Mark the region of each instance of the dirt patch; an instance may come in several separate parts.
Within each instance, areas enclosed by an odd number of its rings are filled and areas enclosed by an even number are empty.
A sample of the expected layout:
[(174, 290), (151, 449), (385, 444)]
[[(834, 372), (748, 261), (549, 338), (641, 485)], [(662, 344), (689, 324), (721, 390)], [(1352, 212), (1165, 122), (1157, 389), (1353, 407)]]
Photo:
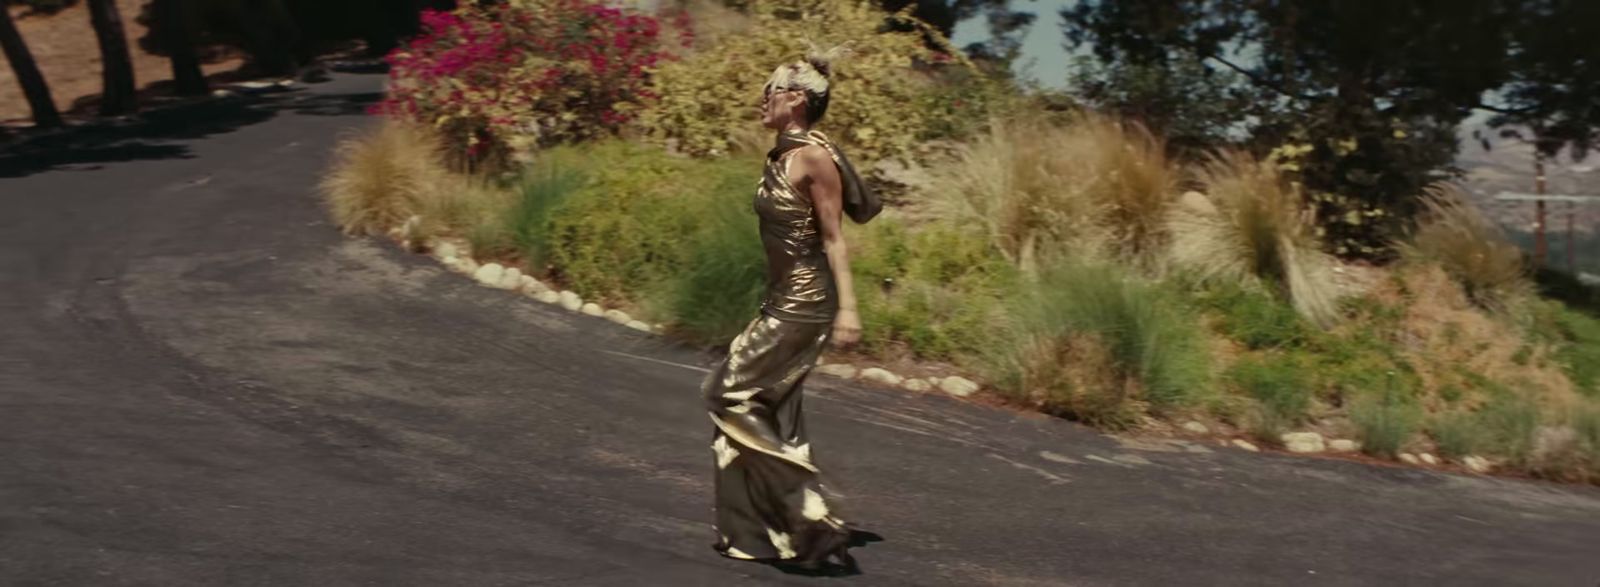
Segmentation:
[[(63, 113), (80, 112), (92, 108), (96, 98), (101, 94), (101, 71), (99, 49), (86, 5), (79, 4), (55, 14), (22, 17), (28, 8), (13, 5), (9, 10), (49, 86), (57, 106)], [(160, 88), (172, 79), (170, 61), (164, 57), (150, 54), (138, 48), (137, 39), (145, 35), (148, 29), (134, 21), (150, 0), (116, 0), (127, 35), (136, 81), (141, 89), (141, 97), (161, 95)], [(31, 112), (8, 62), (0, 60), (0, 125), (31, 122)], [(224, 80), (244, 63), (236, 56), (228, 56), (217, 61), (203, 64), (202, 68), (208, 77), (217, 76)]]

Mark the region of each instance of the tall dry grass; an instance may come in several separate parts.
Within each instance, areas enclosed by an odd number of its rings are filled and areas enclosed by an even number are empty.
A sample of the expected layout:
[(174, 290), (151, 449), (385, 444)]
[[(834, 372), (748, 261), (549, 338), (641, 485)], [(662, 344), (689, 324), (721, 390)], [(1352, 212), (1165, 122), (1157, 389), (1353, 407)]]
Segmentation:
[(1396, 244), (1396, 248), (1411, 262), (1435, 263), (1460, 284), (1474, 303), (1486, 309), (1497, 311), (1509, 310), (1523, 300), (1531, 298), (1534, 292), (1520, 250), (1506, 238), (1503, 232), (1472, 205), (1457, 187), (1447, 184), (1437, 184), (1429, 187), (1423, 199), (1424, 213), (1407, 240)]
[(1125, 258), (1141, 259), (1158, 248), (1166, 233), (1164, 218), (1173, 199), (1179, 174), (1175, 165), (1166, 158), (1162, 141), (1141, 127), (1094, 115), (1082, 115), (1064, 121), (1044, 113), (1027, 111), (992, 120), (988, 130), (957, 149), (954, 161), (934, 170), (934, 209), (951, 220), (982, 226), (996, 248), (1009, 260), (1032, 274), (1042, 261), (1072, 250), (1075, 255), (1091, 250)]
[(1238, 152), (1218, 153), (1198, 168), (1195, 175), (1206, 191), (1204, 196), (1186, 195), (1183, 206), (1175, 206), (1168, 220), (1172, 236), (1171, 259), (1176, 265), (1193, 270), (1202, 280), (1262, 281), (1286, 297), (1301, 315), (1322, 326), (1330, 325), (1337, 316), (1338, 289), (1332, 274), (1333, 261), (1323, 251), (1311, 211), (1298, 187), (1282, 177), (1274, 166)]
[[(343, 140), (335, 150), (335, 161), (320, 185), (327, 207), (342, 230), (348, 235), (366, 235), (379, 234), (403, 224), (413, 215), (421, 215), (440, 194), (452, 191), (461, 183), (447, 170), (440, 142), (424, 128), (393, 120), (387, 120), (377, 128)], [(437, 211), (424, 219), (431, 222)]]

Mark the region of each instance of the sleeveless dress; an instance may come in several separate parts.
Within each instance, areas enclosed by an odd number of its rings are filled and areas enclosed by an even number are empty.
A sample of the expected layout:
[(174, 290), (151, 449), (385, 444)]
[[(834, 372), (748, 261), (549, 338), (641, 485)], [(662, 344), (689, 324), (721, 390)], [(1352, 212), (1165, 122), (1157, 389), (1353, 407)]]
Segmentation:
[(815, 144), (839, 153), (824, 135), (815, 133), (786, 133), (768, 158), (754, 201), (767, 262), (767, 285), (759, 316), (732, 342), (728, 354), (704, 380), (702, 394), (714, 425), (715, 503), (716, 550), (728, 558), (817, 564), (848, 542), (853, 532), (829, 509), (806, 433), (802, 409), (802, 384), (828, 342), (837, 305), (837, 293), (814, 210), (808, 198), (789, 184), (787, 171), (800, 145)]

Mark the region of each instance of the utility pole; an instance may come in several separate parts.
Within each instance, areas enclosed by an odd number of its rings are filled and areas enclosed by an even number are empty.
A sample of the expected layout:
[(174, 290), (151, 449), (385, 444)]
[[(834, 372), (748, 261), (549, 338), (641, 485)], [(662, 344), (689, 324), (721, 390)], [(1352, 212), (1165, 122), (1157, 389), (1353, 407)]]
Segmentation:
[(1545, 228), (1546, 224), (1546, 205), (1543, 197), (1546, 192), (1546, 179), (1543, 154), (1535, 149), (1536, 193), (1539, 197), (1535, 200), (1536, 206), (1535, 231), (1535, 245), (1534, 258), (1536, 267), (1543, 267), (1546, 261), (1547, 253), (1547, 245)]
[(1543, 173), (1537, 183), (1538, 193), (1532, 194), (1512, 192), (1500, 192), (1493, 197), (1498, 201), (1532, 201), (1536, 204), (1537, 216), (1535, 228), (1535, 260), (1542, 268), (1547, 245), (1544, 230), (1546, 201), (1567, 202), (1566, 234), (1566, 248), (1565, 255), (1568, 272), (1577, 275), (1575, 259), (1575, 212), (1577, 205), (1600, 205), (1600, 195), (1576, 194), (1546, 194), (1544, 188)]

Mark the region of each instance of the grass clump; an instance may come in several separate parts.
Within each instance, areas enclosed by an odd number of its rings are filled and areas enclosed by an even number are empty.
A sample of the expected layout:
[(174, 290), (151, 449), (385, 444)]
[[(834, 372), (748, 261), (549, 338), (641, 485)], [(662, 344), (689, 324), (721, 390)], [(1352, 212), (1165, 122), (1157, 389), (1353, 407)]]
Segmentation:
[(1201, 332), (1187, 308), (1165, 287), (1126, 276), (1109, 265), (1081, 262), (1062, 263), (1044, 274), (1014, 311), (1010, 339), (1021, 344), (1001, 347), (988, 363), (1004, 390), (1035, 402), (1048, 411), (1111, 427), (1127, 426), (1145, 406), (1158, 411), (1197, 402), (1209, 392), (1209, 366)]
[(1381, 392), (1365, 394), (1354, 401), (1349, 412), (1361, 441), (1363, 451), (1376, 456), (1394, 457), (1417, 432), (1423, 412), (1413, 398), (1396, 389), (1395, 374), (1386, 374), (1387, 380)]
[(1487, 443), (1485, 431), (1482, 427), (1478, 417), (1473, 413), (1461, 411), (1450, 411), (1434, 415), (1430, 420), (1428, 427), (1442, 455), (1454, 459), (1460, 459), (1466, 456), (1478, 454)]
[(1501, 393), (1492, 398), (1477, 414), (1477, 420), (1484, 433), (1484, 450), (1491, 454), (1504, 457), (1514, 464), (1527, 465), (1533, 452), (1536, 432), (1541, 422), (1539, 406), (1523, 395)]
[(954, 163), (935, 169), (935, 208), (946, 219), (982, 227), (999, 253), (1028, 273), (1069, 249), (1090, 249), (1138, 259), (1157, 249), (1167, 234), (1163, 220), (1174, 193), (1178, 175), (1175, 166), (1165, 158), (1163, 144), (1142, 128), (1095, 116), (1083, 116), (1066, 121), (1026, 109), (1022, 113), (992, 120), (989, 130), (958, 149)]
[(765, 261), (754, 214), (747, 205), (749, 196), (741, 191), (720, 190), (708, 193), (702, 222), (686, 235), (685, 263), (684, 268), (656, 281), (647, 293), (647, 305), (670, 321), (676, 334), (699, 344), (716, 344), (726, 342), (734, 336), (757, 314), (760, 298), (765, 287)]
[(1304, 420), (1313, 403), (1315, 385), (1311, 359), (1298, 353), (1285, 354), (1244, 359), (1234, 364), (1227, 372), (1228, 381), (1257, 402), (1257, 410), (1250, 422), (1251, 430), (1259, 439), (1276, 443), (1284, 431)]
[(1502, 231), (1469, 203), (1457, 188), (1443, 183), (1429, 187), (1423, 199), (1424, 214), (1407, 241), (1397, 244), (1396, 248), (1411, 261), (1436, 263), (1461, 286), (1472, 301), (1482, 307), (1494, 311), (1508, 310), (1519, 301), (1529, 298), (1533, 291), (1520, 250), (1506, 238)]
[(1303, 316), (1317, 324), (1330, 325), (1337, 316), (1337, 288), (1331, 277), (1331, 259), (1324, 255), (1310, 211), (1298, 187), (1282, 177), (1274, 165), (1256, 161), (1243, 153), (1226, 153), (1215, 156), (1199, 168), (1196, 176), (1207, 192), (1204, 196), (1186, 195), (1183, 205), (1175, 207), (1170, 217), (1172, 236), (1171, 258), (1174, 263), (1195, 272), (1202, 280), (1235, 282), (1251, 280), (1262, 282), (1289, 302)]
[(1544, 302), (1535, 306), (1535, 337), (1554, 346), (1553, 356), (1559, 363), (1578, 391), (1592, 399), (1600, 399), (1600, 320), (1558, 302)]
[(373, 129), (342, 141), (335, 150), (335, 163), (319, 184), (325, 203), (338, 226), (346, 235), (375, 235), (403, 225), (411, 216), (421, 214), (429, 223), (438, 220), (438, 200), (465, 182), (454, 181), (445, 164), (439, 141), (425, 128), (399, 121), (389, 120)]
[(1272, 296), (1236, 283), (1220, 283), (1204, 289), (1195, 296), (1198, 302), (1219, 314), (1218, 326), (1223, 334), (1253, 350), (1291, 347), (1306, 343), (1311, 333), (1304, 321), (1291, 306)]
[(570, 148), (548, 153), (524, 169), (514, 187), (515, 201), (506, 216), (510, 244), (528, 267), (536, 273), (545, 273), (549, 268), (551, 222), (560, 206), (587, 182), (581, 166), (572, 160)]

